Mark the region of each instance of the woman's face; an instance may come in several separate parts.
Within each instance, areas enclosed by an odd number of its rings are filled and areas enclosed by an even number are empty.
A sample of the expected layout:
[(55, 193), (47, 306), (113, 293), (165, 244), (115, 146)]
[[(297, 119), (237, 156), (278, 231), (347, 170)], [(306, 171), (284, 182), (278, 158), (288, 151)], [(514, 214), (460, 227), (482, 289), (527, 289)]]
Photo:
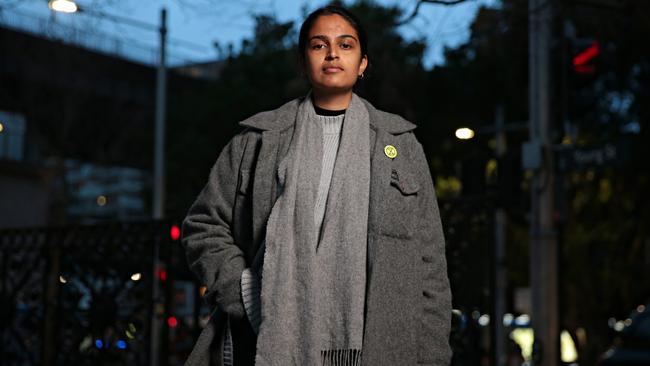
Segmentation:
[(305, 51), (305, 66), (308, 78), (313, 88), (323, 92), (332, 92), (351, 91), (358, 78), (365, 70), (368, 62), (367, 57), (361, 55), (361, 46), (357, 32), (348, 22), (345, 18), (337, 14), (319, 16), (313, 24), (309, 33), (307, 45)]

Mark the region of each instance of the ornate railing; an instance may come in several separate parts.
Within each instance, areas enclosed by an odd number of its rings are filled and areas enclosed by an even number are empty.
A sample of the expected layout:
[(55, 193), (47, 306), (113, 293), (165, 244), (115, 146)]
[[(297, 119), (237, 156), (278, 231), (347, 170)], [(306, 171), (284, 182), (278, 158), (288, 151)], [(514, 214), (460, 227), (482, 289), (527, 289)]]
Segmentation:
[[(170, 223), (157, 221), (151, 222), (106, 224), (86, 226), (8, 230), (0, 230), (0, 359), (4, 365), (148, 365), (150, 361), (152, 319), (160, 320), (160, 347), (155, 348), (162, 365), (170, 364), (170, 360), (181, 359), (168, 352), (186, 352), (175, 346), (170, 347), (170, 327), (176, 327), (179, 321), (172, 314), (174, 272), (185, 273), (174, 268), (185, 266), (184, 261), (170, 259), (176, 243), (170, 236)], [(159, 299), (152, 298), (154, 282), (159, 286)], [(158, 261), (153, 261), (158, 246)]]

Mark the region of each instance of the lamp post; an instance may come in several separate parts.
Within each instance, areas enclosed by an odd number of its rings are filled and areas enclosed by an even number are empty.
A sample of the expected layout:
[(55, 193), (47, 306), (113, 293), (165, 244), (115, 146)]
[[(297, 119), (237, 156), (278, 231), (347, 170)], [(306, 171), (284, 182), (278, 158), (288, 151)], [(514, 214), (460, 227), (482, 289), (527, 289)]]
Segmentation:
[[(493, 268), (494, 268), (491, 289), (493, 293), (492, 336), (492, 356), (495, 365), (506, 365), (506, 345), (505, 330), (503, 319), (506, 309), (507, 271), (506, 264), (506, 239), (507, 217), (504, 207), (500, 204), (495, 208), (494, 221), (494, 229)], [(496, 105), (494, 125), (481, 128), (476, 131), (465, 127), (456, 129), (455, 136), (461, 140), (470, 140), (476, 135), (493, 134), (496, 142), (495, 150), (497, 159), (501, 162), (507, 152), (506, 132), (522, 130), (528, 128), (528, 121), (520, 122), (505, 123), (504, 110), (503, 105)]]
[[(506, 233), (507, 218), (505, 210), (501, 205), (497, 205), (494, 214), (494, 243), (492, 257), (493, 268), (490, 283), (490, 288), (493, 298), (493, 308), (491, 316), (491, 352), (492, 362), (498, 366), (505, 365), (506, 359), (505, 329), (503, 323), (503, 317), (506, 311), (507, 270), (505, 266), (505, 257)], [(500, 162), (505, 155), (507, 147), (506, 141), (504, 120), (503, 105), (497, 105), (495, 113), (495, 120), (493, 126), (485, 127), (478, 130), (478, 134), (494, 134), (496, 142), (496, 157)], [(461, 140), (467, 140), (471, 139), (475, 136), (476, 132), (469, 128), (464, 127), (456, 130), (454, 135)], [(510, 128), (514, 126), (520, 127), (520, 124), (511, 125)]]
[[(56, 12), (73, 13), (81, 11), (88, 14), (100, 16), (111, 20), (115, 22), (122, 23), (148, 30), (157, 30), (159, 34), (159, 56), (157, 65), (155, 111), (153, 181), (153, 203), (152, 218), (157, 221), (164, 218), (165, 175), (164, 152), (165, 135), (166, 69), (167, 16), (165, 7), (161, 9), (159, 27), (141, 21), (106, 14), (102, 12), (90, 11), (83, 9), (72, 0), (50, 0), (48, 4), (49, 8)], [(159, 256), (159, 249), (160, 241), (156, 240), (154, 244), (154, 251), (152, 275), (152, 286), (153, 314), (151, 326), (150, 366), (159, 366), (161, 333), (164, 310), (164, 304), (161, 300), (160, 281), (158, 277), (158, 271), (161, 267)]]
[[(154, 154), (153, 209), (153, 220), (160, 220), (164, 217), (165, 171), (164, 156), (165, 122), (166, 78), (166, 35), (167, 31), (166, 20), (166, 9), (162, 7), (160, 17), (160, 25), (159, 32), (160, 42), (156, 89), (155, 139)], [(154, 275), (152, 280), (153, 314), (151, 328), (151, 341), (150, 366), (158, 366), (160, 363), (159, 359), (160, 353), (160, 332), (163, 325), (164, 303), (160, 298), (160, 288), (159, 284), (158, 271), (161, 266), (159, 258), (160, 240), (156, 240), (155, 245), (154, 262), (153, 269)]]
[(155, 132), (154, 165), (154, 179), (153, 218), (159, 220), (164, 217), (164, 207), (165, 183), (164, 178), (165, 174), (164, 153), (165, 131), (165, 123), (166, 79), (166, 35), (167, 31), (166, 22), (166, 8), (161, 9), (159, 34), (160, 38), (159, 56), (157, 73), (156, 96)]

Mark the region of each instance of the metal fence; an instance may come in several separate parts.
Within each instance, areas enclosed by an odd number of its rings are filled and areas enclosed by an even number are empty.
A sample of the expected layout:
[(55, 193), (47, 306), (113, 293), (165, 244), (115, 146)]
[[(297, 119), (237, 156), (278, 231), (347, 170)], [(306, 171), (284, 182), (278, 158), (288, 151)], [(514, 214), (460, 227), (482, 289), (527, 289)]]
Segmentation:
[[(171, 259), (175, 244), (169, 234), (170, 223), (156, 221), (152, 222), (104, 224), (89, 226), (9, 230), (0, 230), (0, 359), (3, 365), (148, 365), (151, 356), (152, 320), (157, 319), (163, 323), (160, 334), (154, 334), (160, 340), (159, 357), (162, 365), (177, 364), (187, 350), (171, 344), (170, 329), (177, 326), (173, 313), (174, 263)], [(152, 290), (155, 283), (159, 286), (161, 297), (154, 300)], [(159, 263), (154, 262), (155, 246), (159, 246)], [(190, 331), (188, 342), (191, 346), (194, 331)], [(170, 352), (181, 353), (175, 357)]]

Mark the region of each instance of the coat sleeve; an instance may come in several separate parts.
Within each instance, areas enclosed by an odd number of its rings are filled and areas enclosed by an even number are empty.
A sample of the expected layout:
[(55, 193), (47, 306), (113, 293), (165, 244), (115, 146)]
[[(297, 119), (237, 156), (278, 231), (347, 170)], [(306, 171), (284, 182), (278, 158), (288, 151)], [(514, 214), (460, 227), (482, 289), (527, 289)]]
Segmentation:
[(238, 181), (240, 164), (244, 148), (242, 135), (237, 135), (223, 150), (211, 170), (208, 181), (191, 207), (182, 225), (182, 243), (190, 269), (207, 288), (205, 298), (210, 305), (217, 306), (232, 317), (241, 319), (245, 314), (241, 293), (241, 274), (246, 266), (243, 252), (234, 242), (231, 229), (232, 225), (233, 208)]
[(444, 236), (437, 201), (429, 167), (421, 145), (417, 142), (417, 152), (415, 157), (420, 177), (419, 210), (418, 228), (416, 234), (422, 250), (423, 278), (423, 289), (422, 294), (424, 302), (418, 349), (418, 359), (426, 364), (439, 365), (449, 365), (451, 358), (451, 349), (449, 343), (452, 310), (450, 285), (449, 284), (446, 261)]

